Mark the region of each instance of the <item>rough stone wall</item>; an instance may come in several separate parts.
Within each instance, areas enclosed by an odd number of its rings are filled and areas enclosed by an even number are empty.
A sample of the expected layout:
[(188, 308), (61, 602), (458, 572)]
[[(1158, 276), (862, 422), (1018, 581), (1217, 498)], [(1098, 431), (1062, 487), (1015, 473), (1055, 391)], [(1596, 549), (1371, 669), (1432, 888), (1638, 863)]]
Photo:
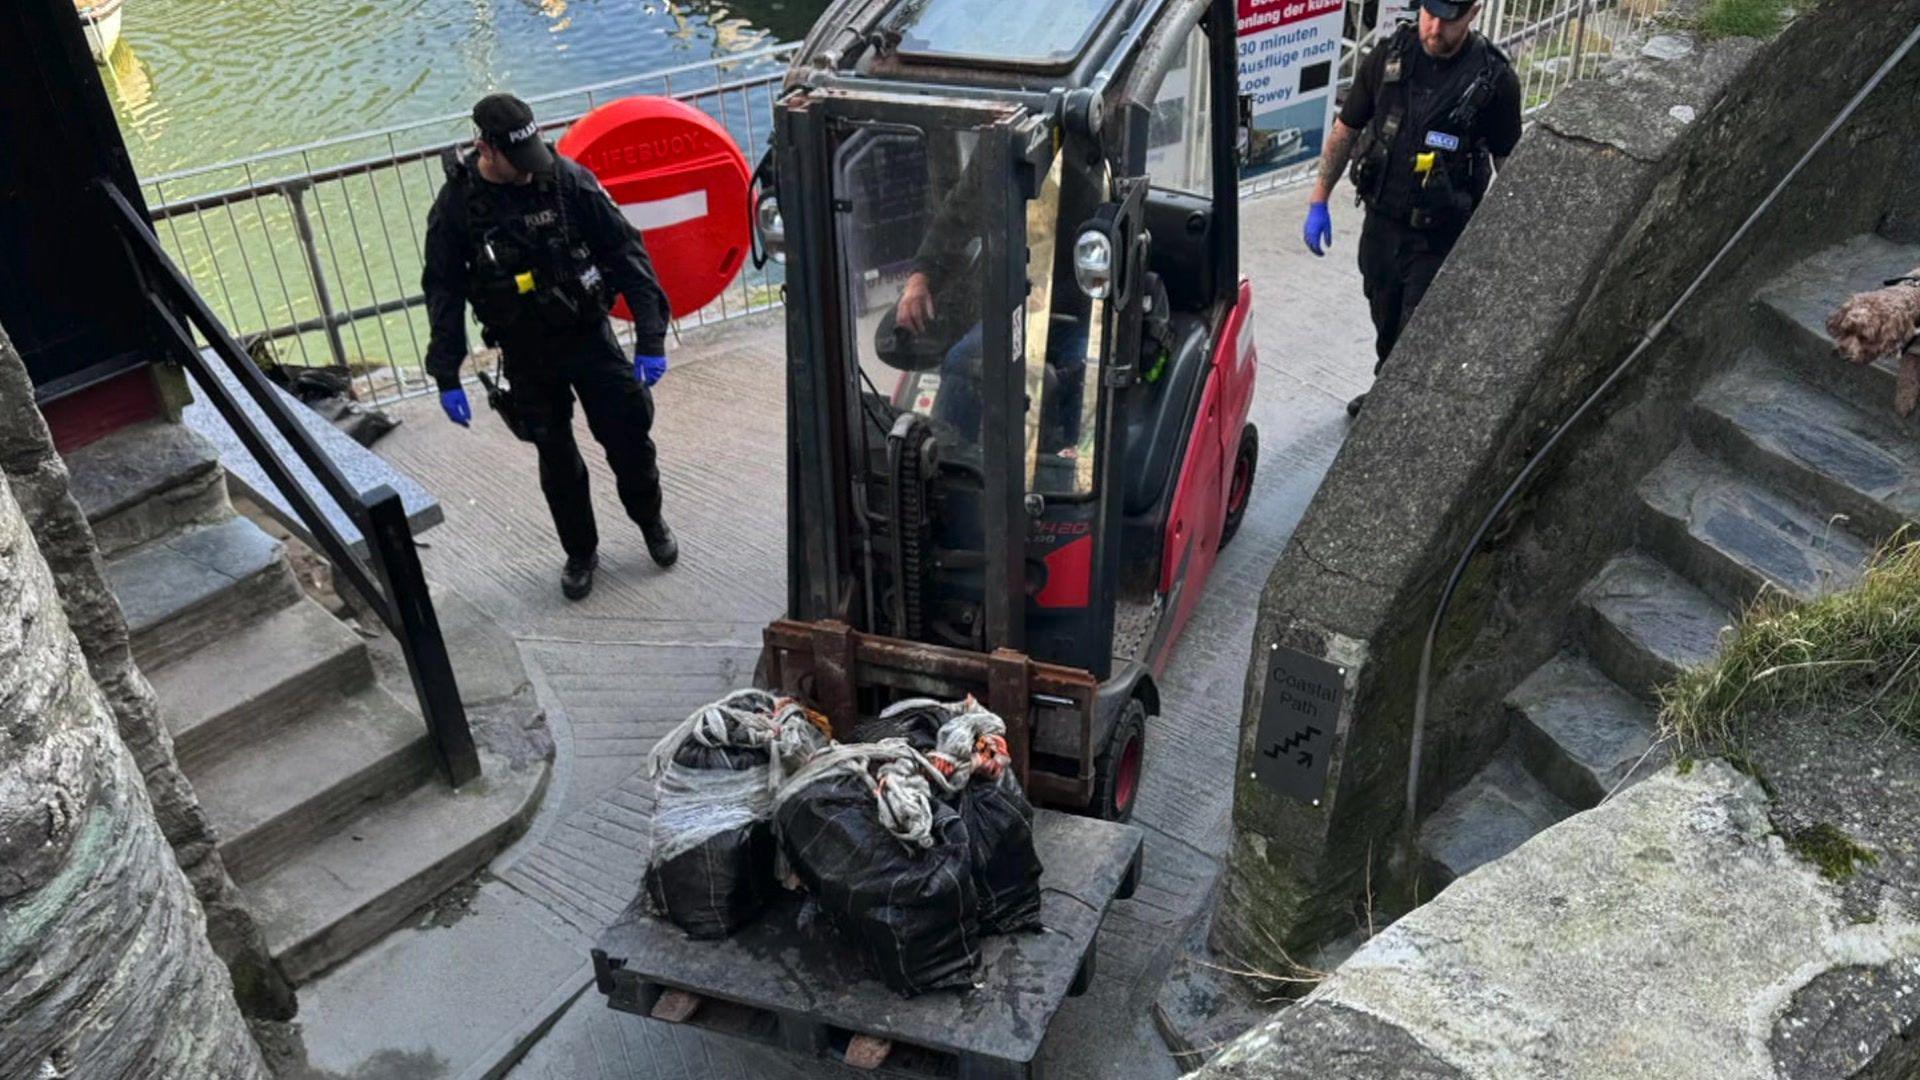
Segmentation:
[[(1865, 836), (1885, 858), (1874, 868), (1886, 881), (1835, 882), (1795, 855), (1775, 825), (1776, 807), (1756, 781), (1717, 761), (1684, 772), (1672, 768), (1539, 835), (1510, 855), (1471, 873), (1367, 943), (1313, 992), (1222, 1050), (1195, 1080), (1373, 1080), (1380, 1077), (1479, 1080), (1896, 1080), (1920, 1075), (1920, 909), (1915, 903), (1912, 837)], [(1852, 750), (1848, 766), (1870, 759), (1883, 783), (1894, 774), (1908, 802), (1892, 826), (1911, 830), (1920, 747), (1876, 748), (1872, 731), (1850, 729), (1838, 735)], [(1827, 745), (1795, 757), (1831, 787)], [(1792, 727), (1803, 737), (1821, 726), (1803, 719)]]
[[(1865, 5), (1829, 0), (1810, 8), (1777, 40), (1704, 43), (1679, 60), (1640, 62), (1603, 80), (1568, 87), (1528, 134), (1418, 312), (1263, 593), (1244, 705), (1234, 844), (1211, 944), (1238, 963), (1285, 971), (1285, 957), (1350, 931), (1369, 888), (1390, 915), (1415, 899), (1409, 875), (1396, 868), (1419, 648), (1445, 575), (1478, 521), (1548, 433), (1631, 349), (1920, 17), (1920, 0)], [(1722, 277), (1708, 297), (1643, 362), (1643, 373), (1600, 410), (1599, 421), (1651, 400), (1634, 427), (1610, 426), (1611, 444), (1579, 432), (1473, 563), (1441, 637), (1420, 809), (1430, 809), (1487, 758), (1505, 732), (1500, 697), (1555, 649), (1575, 591), (1629, 536), (1627, 515), (1607, 512), (1678, 437), (1677, 408), (1724, 357), (1726, 313), (1739, 310), (1771, 257), (1843, 240), (1913, 208), (1911, 141), (1883, 137), (1892, 123), (1862, 123)], [(1276, 643), (1335, 661), (1349, 671), (1323, 804), (1301, 805), (1248, 781), (1262, 699), (1266, 649)], [(1880, 116), (1912, 101), (1912, 83), (1896, 80), (1875, 103)]]
[(106, 581), (104, 567), (85, 516), (70, 494), (68, 474), (36, 407), (24, 363), (0, 332), (0, 475), (5, 475), (53, 573), (69, 625), (80, 642), (92, 674), (117, 719), (120, 737), (137, 763), (153, 810), (206, 914), (208, 937), (231, 971), (234, 989), (247, 1014), (270, 1019), (290, 1019), (297, 1008), (293, 991), (271, 959), (261, 935), (224, 866), (213, 831), (174, 756), (172, 741), (150, 687), (132, 660), (126, 623)]
[(156, 821), (136, 764), (115, 729), (115, 719), (61, 610), (61, 598), (7, 480), (0, 478), (0, 1076), (45, 1080), (138, 1077), (214, 1077), (235, 1080), (267, 1076), (233, 996), (229, 976), (203, 934), (201, 910)]

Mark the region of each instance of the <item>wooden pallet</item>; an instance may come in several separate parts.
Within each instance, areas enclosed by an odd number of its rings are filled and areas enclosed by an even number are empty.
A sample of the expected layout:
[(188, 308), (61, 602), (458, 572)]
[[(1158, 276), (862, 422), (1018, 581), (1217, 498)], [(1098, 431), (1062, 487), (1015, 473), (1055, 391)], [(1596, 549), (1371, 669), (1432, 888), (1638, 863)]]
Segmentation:
[(1130, 897), (1139, 873), (1143, 837), (1134, 827), (1042, 810), (1036, 812), (1035, 845), (1043, 866), (1043, 929), (1037, 933), (985, 938), (976, 989), (903, 998), (864, 971), (857, 957), (819, 919), (801, 926), (802, 900), (786, 897), (737, 934), (722, 941), (690, 941), (676, 927), (633, 910), (603, 935), (593, 955), (597, 986), (612, 1008), (662, 1022), (677, 1023), (799, 1054), (845, 1062), (854, 1074), (958, 1080), (1040, 1080), (1039, 1052), (1051, 1020), (1067, 998), (1085, 991), (1093, 976), (1096, 934), (1112, 899)]

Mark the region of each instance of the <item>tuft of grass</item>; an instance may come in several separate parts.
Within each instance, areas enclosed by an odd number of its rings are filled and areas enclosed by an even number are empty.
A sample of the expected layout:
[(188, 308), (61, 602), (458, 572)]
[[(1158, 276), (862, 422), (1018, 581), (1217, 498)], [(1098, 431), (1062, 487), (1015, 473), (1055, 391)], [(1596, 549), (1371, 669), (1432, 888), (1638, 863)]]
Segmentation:
[(1703, 38), (1712, 39), (1735, 37), (1770, 38), (1785, 26), (1792, 0), (1714, 0), (1699, 14), (1696, 29)]
[(1920, 542), (1902, 537), (1875, 555), (1858, 587), (1803, 604), (1772, 593), (1764, 596), (1741, 618), (1732, 641), (1715, 662), (1688, 672), (1660, 691), (1662, 729), (1683, 755), (1720, 751), (1740, 743), (1741, 724), (1749, 716), (1808, 707), (1832, 714), (1865, 715), (1920, 739)]
[(1818, 868), (1823, 876), (1832, 881), (1843, 881), (1852, 876), (1856, 866), (1869, 866), (1878, 863), (1877, 856), (1838, 827), (1822, 822), (1788, 836), (1786, 842), (1789, 849)]

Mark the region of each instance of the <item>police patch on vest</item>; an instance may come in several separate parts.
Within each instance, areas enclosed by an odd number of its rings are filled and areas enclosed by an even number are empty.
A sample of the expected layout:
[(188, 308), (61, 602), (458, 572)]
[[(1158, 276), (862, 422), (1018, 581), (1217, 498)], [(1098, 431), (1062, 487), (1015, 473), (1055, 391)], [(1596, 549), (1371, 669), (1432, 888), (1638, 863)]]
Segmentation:
[(523, 218), (525, 225), (529, 228), (538, 228), (555, 224), (557, 220), (557, 213), (551, 209), (546, 209), (527, 214)]
[(1430, 148), (1434, 148), (1449, 151), (1455, 151), (1459, 149), (1461, 141), (1459, 136), (1439, 131), (1429, 131), (1425, 137), (1425, 145)]

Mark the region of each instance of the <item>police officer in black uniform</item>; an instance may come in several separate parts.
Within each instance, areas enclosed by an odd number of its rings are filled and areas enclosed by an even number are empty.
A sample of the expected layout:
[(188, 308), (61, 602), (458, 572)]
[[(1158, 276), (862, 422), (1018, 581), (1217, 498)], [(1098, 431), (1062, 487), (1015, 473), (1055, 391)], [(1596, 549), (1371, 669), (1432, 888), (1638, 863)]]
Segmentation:
[[(1376, 331), (1377, 373), (1488, 189), (1493, 173), (1513, 150), (1521, 137), (1521, 92), (1517, 76), (1501, 50), (1471, 26), (1482, 5), (1476, 0), (1422, 0), (1418, 23), (1403, 25), (1365, 60), (1327, 140), (1303, 233), (1307, 246), (1318, 256), (1332, 245), (1329, 197), (1349, 163), (1359, 200), (1367, 209), (1359, 246), (1359, 266)], [(1348, 404), (1349, 416), (1359, 413), (1365, 393)]]
[[(674, 564), (679, 549), (663, 518), (660, 481), (651, 430), (654, 412), (650, 388), (667, 370), (663, 344), (671, 311), (640, 238), (590, 171), (554, 153), (541, 137), (530, 106), (509, 94), (484, 97), (472, 111), (478, 135), (472, 147), (447, 155), (448, 179), (429, 214), (423, 280), (432, 332), (425, 365), (440, 385), (443, 408), (454, 423), (469, 425), (472, 412), (458, 378), (467, 353), (464, 306), (471, 302), (487, 343), (499, 347), (510, 391), (496, 401), (513, 431), (538, 449), (541, 483), (567, 560), (561, 578), (563, 594), (576, 601), (589, 593), (599, 558), (587, 469), (573, 434), (572, 414), (576, 396), (616, 476), (619, 499), (644, 536), (650, 556), (661, 568)], [(635, 356), (629, 361), (617, 344), (606, 315), (614, 292), (625, 297), (635, 318)]]

